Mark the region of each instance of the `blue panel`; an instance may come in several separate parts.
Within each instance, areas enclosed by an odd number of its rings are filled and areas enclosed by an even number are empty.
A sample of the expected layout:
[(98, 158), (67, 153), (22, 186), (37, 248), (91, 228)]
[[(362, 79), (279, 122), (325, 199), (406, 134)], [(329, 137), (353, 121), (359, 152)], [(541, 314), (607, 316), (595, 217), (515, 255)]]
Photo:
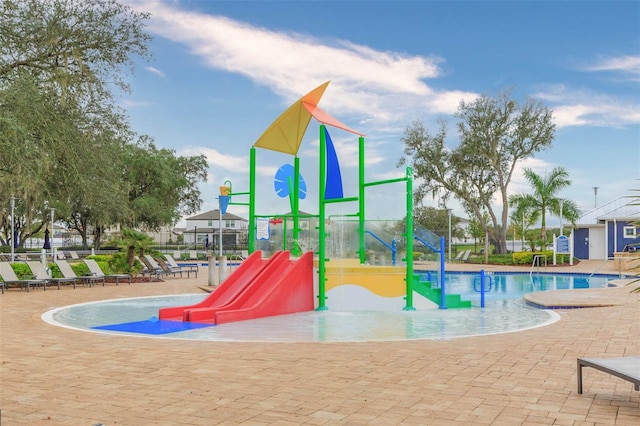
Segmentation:
[(230, 196), (226, 196), (220, 195), (219, 198), (219, 206), (220, 210), (223, 215), (226, 214), (227, 209), (229, 204), (230, 198)]
[[(278, 169), (274, 178), (274, 189), (277, 195), (282, 198), (289, 196), (293, 191), (294, 184), (293, 179), (295, 172), (294, 166), (290, 164), (284, 164)], [(306, 184), (300, 173), (298, 174), (299, 182), (299, 199), (305, 199), (307, 191)]]
[(91, 327), (92, 329), (124, 332), (133, 333), (157, 335), (179, 332), (194, 329), (212, 326), (214, 324), (209, 324), (175, 321), (159, 320), (154, 317), (148, 320), (133, 322), (100, 326)]
[[(613, 252), (615, 251), (614, 246), (614, 234), (618, 231), (614, 228), (614, 224), (612, 221), (608, 221), (606, 227), (607, 225), (607, 229), (608, 241), (605, 242), (607, 250), (607, 256), (609, 257), (613, 257)], [(619, 242), (619, 238), (618, 236), (618, 240)]]
[(340, 168), (336, 152), (328, 131), (325, 126), (326, 146), (326, 168), (327, 166), (326, 180), (325, 199), (334, 199), (343, 198), (343, 188)]

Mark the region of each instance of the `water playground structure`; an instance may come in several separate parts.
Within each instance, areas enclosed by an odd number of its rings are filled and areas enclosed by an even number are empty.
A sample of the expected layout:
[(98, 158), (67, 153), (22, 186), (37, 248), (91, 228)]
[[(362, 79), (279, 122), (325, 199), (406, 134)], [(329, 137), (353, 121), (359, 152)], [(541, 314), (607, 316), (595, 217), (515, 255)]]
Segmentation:
[[(470, 307), (470, 302), (460, 300), (459, 295), (445, 294), (444, 253), (444, 239), (413, 223), (413, 170), (407, 166), (404, 177), (369, 182), (365, 178), (365, 135), (350, 128), (320, 108), (318, 104), (330, 82), (325, 82), (295, 102), (272, 123), (250, 149), (249, 192), (235, 192), (229, 180), (220, 189), (220, 208), (223, 215), (229, 205), (245, 205), (249, 208), (248, 231), (248, 250), (251, 255), (214, 291), (199, 304), (159, 309), (159, 319), (214, 324), (314, 310), (340, 309), (375, 310), (393, 309), (416, 310), (415, 304), (443, 309)], [(406, 214), (400, 238), (385, 237), (367, 220), (366, 193), (369, 188), (384, 185), (402, 185), (405, 193)], [(293, 155), (293, 165), (287, 163), (277, 171), (273, 188), (280, 197), (288, 197), (291, 213), (281, 215), (261, 215), (256, 212), (256, 148)], [(318, 215), (301, 214), (298, 203), (307, 196), (307, 186), (301, 175), (298, 152), (311, 118), (319, 122)], [(358, 136), (358, 194), (345, 197), (339, 159), (327, 127), (335, 128)], [(414, 272), (414, 241), (439, 254), (439, 283), (423, 281)], [(282, 246), (266, 259), (262, 258), (262, 250), (257, 247), (269, 241), (272, 227), (281, 228)], [(368, 252), (367, 245), (375, 244), (388, 254), (391, 265), (376, 265), (376, 254)], [(330, 214), (336, 206), (350, 206), (357, 205), (354, 213)], [(301, 236), (304, 232), (308, 238), (316, 229), (317, 236), (305, 251)], [(405, 251), (399, 265), (397, 257), (401, 246)], [(345, 240), (356, 246), (354, 250), (345, 247)], [(249, 198), (247, 202), (233, 201), (241, 196)], [(309, 226), (301, 230), (301, 220)], [(288, 238), (289, 224), (292, 236)]]

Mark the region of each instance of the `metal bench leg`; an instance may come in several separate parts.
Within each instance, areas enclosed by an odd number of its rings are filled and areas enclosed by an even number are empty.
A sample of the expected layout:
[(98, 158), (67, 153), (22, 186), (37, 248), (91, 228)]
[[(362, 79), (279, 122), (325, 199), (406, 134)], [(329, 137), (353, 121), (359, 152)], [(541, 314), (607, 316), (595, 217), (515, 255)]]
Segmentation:
[(582, 366), (579, 360), (577, 363), (577, 388), (578, 394), (582, 394), (583, 389), (582, 384)]

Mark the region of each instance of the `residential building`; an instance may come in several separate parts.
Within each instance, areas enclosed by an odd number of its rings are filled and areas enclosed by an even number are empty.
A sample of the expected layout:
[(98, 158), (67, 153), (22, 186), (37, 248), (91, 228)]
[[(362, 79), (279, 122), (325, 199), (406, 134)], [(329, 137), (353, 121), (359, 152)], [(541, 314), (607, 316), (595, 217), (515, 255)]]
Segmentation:
[(228, 212), (220, 215), (220, 209), (215, 209), (190, 217), (186, 219), (186, 228), (183, 232), (184, 243), (188, 245), (193, 245), (196, 250), (203, 250), (207, 249), (207, 240), (209, 250), (219, 250), (220, 235), (222, 235), (222, 247), (224, 251), (246, 250), (248, 221), (243, 218)]

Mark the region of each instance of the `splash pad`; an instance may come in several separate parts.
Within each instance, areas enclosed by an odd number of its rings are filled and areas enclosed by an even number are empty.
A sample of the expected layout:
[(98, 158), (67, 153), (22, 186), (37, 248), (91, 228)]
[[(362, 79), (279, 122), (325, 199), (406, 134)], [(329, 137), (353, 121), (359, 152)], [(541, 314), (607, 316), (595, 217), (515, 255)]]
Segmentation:
[[(231, 279), (237, 285), (223, 287), (228, 296), (218, 301), (214, 294), (201, 304), (160, 310), (160, 318), (186, 321), (217, 322), (217, 316), (227, 317), (227, 311), (243, 311), (242, 319), (257, 318), (270, 315), (308, 311), (310, 305), (308, 300), (291, 302), (290, 292), (284, 291), (281, 283), (297, 280), (300, 286), (313, 286), (313, 309), (320, 311), (330, 309), (330, 297), (359, 300), (362, 304), (363, 297), (353, 297), (350, 290), (365, 291), (372, 295), (368, 299), (391, 299), (403, 301), (402, 310), (415, 311), (414, 298), (422, 298), (442, 309), (450, 307), (469, 307), (470, 304), (445, 295), (444, 282), (444, 239), (416, 235), (413, 222), (413, 170), (407, 167), (404, 177), (369, 182), (365, 178), (365, 135), (348, 127), (317, 106), (330, 82), (326, 82), (305, 95), (292, 105), (273, 122), (250, 149), (249, 192), (235, 192), (230, 182), (225, 182), (224, 205), (245, 205), (249, 209), (248, 232), (248, 252), (252, 253), (270, 239), (272, 228), (282, 224), (282, 246), (275, 255), (285, 252), (294, 257), (302, 256), (305, 251), (304, 236), (317, 229), (315, 238), (308, 238), (308, 246), (314, 246), (316, 277), (289, 276), (286, 268), (279, 271), (277, 279), (269, 265), (235, 272)], [(367, 226), (366, 194), (369, 187), (403, 185), (405, 208), (404, 226), (395, 230), (401, 233), (401, 238), (384, 238)], [(256, 212), (256, 148), (293, 155), (293, 165), (286, 164), (279, 168), (274, 181), (275, 192), (282, 198), (288, 197), (292, 213), (280, 215), (261, 215)], [(298, 151), (312, 117), (319, 123), (319, 167), (318, 214), (300, 214), (300, 200), (306, 197), (306, 184), (301, 175)], [(339, 158), (327, 127), (335, 128), (358, 137), (358, 193), (345, 197)], [(413, 271), (413, 250), (414, 238), (440, 255), (440, 287), (421, 282)], [(342, 223), (344, 218), (352, 218), (356, 225), (350, 234), (350, 238), (357, 238), (356, 247), (349, 252), (358, 257), (345, 256), (343, 245), (332, 239), (331, 222)], [(391, 266), (371, 266), (376, 256), (367, 249), (375, 242), (390, 252)], [(351, 206), (351, 213), (331, 215), (333, 206)], [(286, 309), (263, 309), (263, 305), (273, 302), (288, 305)], [(233, 201), (239, 196), (249, 196), (248, 202)], [(301, 219), (308, 221), (306, 232), (301, 227)], [(397, 258), (401, 249), (403, 253), (399, 263)], [(292, 237), (286, 236), (290, 229)]]

